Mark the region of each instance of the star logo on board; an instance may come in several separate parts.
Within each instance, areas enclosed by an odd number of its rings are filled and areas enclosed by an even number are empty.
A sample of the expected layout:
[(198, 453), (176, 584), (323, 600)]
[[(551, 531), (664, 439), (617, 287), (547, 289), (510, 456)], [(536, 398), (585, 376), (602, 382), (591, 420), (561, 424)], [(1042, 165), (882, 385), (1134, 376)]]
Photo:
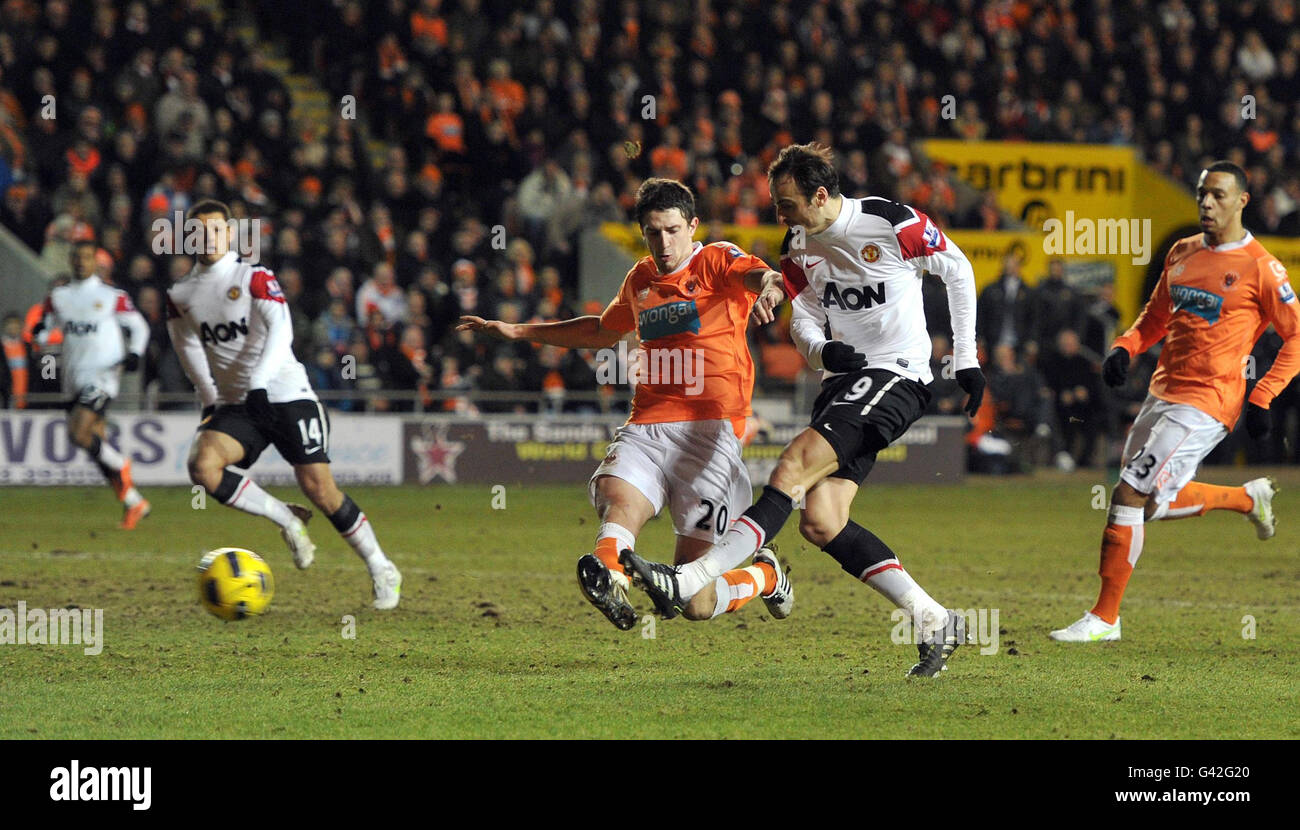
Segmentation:
[(425, 426), (420, 434), (414, 436), (410, 439), (409, 448), (416, 458), (418, 467), (418, 479), (421, 484), (428, 484), (436, 478), (440, 478), (453, 485), (457, 480), (455, 468), (456, 459), (467, 448), (464, 442), (447, 440), (446, 427), (435, 427)]

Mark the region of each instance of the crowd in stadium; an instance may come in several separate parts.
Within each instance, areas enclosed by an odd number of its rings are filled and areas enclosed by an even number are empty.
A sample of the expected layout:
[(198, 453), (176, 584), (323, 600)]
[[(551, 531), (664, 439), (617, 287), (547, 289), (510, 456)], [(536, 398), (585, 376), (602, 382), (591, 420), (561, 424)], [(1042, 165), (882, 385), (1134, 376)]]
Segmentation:
[[(991, 0), (793, 3), (776, 0), (639, 0), (505, 3), (480, 0), (304, 0), (288, 15), (276, 4), (224, 3), (227, 22), (251, 14), (265, 43), (282, 45), (295, 71), (312, 75), (334, 102), (354, 101), (356, 115), (318, 124), (294, 121), (288, 87), (266, 64), (267, 45), (252, 47), (194, 2), (10, 0), (0, 7), (0, 220), (56, 273), (66, 272), (71, 243), (96, 239), (103, 275), (131, 293), (154, 329), (144, 377), (164, 392), (189, 388), (167, 343), (163, 289), (193, 266), (190, 257), (157, 255), (150, 245), (152, 223), (209, 196), (229, 202), (236, 216), (264, 218), (261, 260), (275, 270), (294, 311), (295, 348), (320, 390), (359, 390), (343, 408), (366, 406), (364, 391), (384, 388), (416, 393), (393, 407), (413, 407), (421, 392), (487, 390), (597, 391), (591, 354), (515, 346), (492, 348), (453, 331), (460, 313), (510, 320), (547, 320), (591, 312), (603, 298), (576, 297), (577, 234), (600, 221), (626, 221), (637, 184), (651, 174), (682, 179), (693, 188), (705, 223), (772, 223), (765, 168), (783, 145), (817, 139), (837, 149), (846, 194), (888, 196), (914, 205), (948, 228), (1006, 229), (1019, 221), (917, 154), (914, 141), (931, 137), (1112, 143), (1136, 146), (1147, 162), (1190, 188), (1207, 160), (1227, 157), (1250, 171), (1252, 198), (1245, 225), (1260, 234), (1300, 234), (1300, 31), (1295, 0), (1233, 3)], [(979, 327), (995, 405), (975, 434), (994, 457), (1001, 441), (1037, 435), (1062, 464), (1106, 462), (1101, 443), (1142, 398), (1102, 391), (1097, 366), (1119, 321), (1108, 290), (1077, 292), (1058, 273), (1024, 276), (1010, 259), (1003, 277), (980, 295)], [(784, 392), (798, 370), (779, 322), (754, 335), (762, 387)], [(945, 344), (941, 286), (932, 320), (938, 358)], [(938, 381), (935, 411), (957, 409)], [(483, 401), (479, 411), (515, 410), (510, 402)], [(945, 95), (955, 96), (955, 118), (944, 118)], [(366, 136), (387, 143), (374, 160)]]

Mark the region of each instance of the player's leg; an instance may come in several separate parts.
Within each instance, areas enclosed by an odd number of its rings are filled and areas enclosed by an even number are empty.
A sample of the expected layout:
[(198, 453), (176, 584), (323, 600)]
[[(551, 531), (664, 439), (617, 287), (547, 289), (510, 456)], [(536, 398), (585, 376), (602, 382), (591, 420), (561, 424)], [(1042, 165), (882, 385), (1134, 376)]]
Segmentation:
[(267, 518), (281, 528), (281, 534), (293, 552), (295, 564), (300, 568), (310, 566), (314, 555), (314, 546), (307, 535), (304, 522), (311, 515), (309, 510), (283, 502), (266, 492), (247, 475), (230, 468), (235, 465), (249, 466), (268, 444), (239, 407), (219, 407), (213, 415), (201, 425), (187, 458), (187, 467), (191, 481), (203, 487), (206, 492), (222, 504), (253, 515)]
[(801, 517), (800, 530), (805, 539), (817, 546), (837, 561), (846, 573), (869, 586), (908, 614), (913, 621), (920, 641), (927, 639), (944, 624), (948, 615), (944, 606), (932, 598), (903, 567), (894, 551), (874, 533), (850, 519), (850, 506), (860, 486), (853, 478), (828, 477), (813, 489)]
[(1189, 483), (1201, 461), (1226, 434), (1226, 429), (1211, 417), (1190, 406), (1170, 404), (1149, 396), (1126, 440), (1124, 456), (1127, 461), (1112, 495), (1107, 524), (1102, 537), (1099, 571), (1101, 582), (1097, 602), (1082, 618), (1066, 628), (1051, 632), (1052, 639), (1068, 642), (1114, 641), (1121, 638), (1120, 605), (1128, 583), (1143, 550), (1145, 521), (1158, 517)]
[[(668, 474), (670, 489), (670, 507), (677, 535), (675, 565), (679, 567), (699, 559), (729, 530), (732, 518), (752, 506), (753, 490), (733, 425), (725, 421), (705, 421), (681, 428), (681, 439), (670, 455)], [(683, 616), (691, 620), (705, 620), (742, 607), (754, 598), (761, 597), (776, 618), (786, 618), (793, 607), (793, 588), (772, 551), (763, 548), (754, 555), (754, 562), (750, 566), (726, 571), (693, 596), (684, 597)]]
[(131, 529), (150, 512), (151, 507), (134, 486), (130, 474), (130, 460), (105, 441), (106, 425), (104, 415), (110, 399), (107, 394), (93, 388), (87, 388), (82, 390), (71, 406), (67, 418), (68, 435), (73, 444), (85, 450), (112, 487), (118, 499), (124, 505), (124, 516), (120, 528)]
[(351, 498), (338, 487), (327, 462), (293, 464), (295, 476), (301, 490), (316, 507), (327, 517), (338, 532), (364, 562), (372, 578), (374, 594), (374, 608), (381, 610), (390, 610), (398, 605), (400, 598), (401, 574), (379, 545), (375, 532), (366, 515)]
[(676, 569), (677, 590), (680, 598), (689, 599), (721, 576), (755, 555), (769, 539), (773, 539), (784, 525), (797, 502), (802, 502), (804, 494), (823, 478), (840, 466), (836, 450), (818, 431), (807, 427), (787, 445), (759, 498), (735, 520), (719, 542), (698, 558)]
[(645, 524), (659, 512), (668, 496), (664, 470), (664, 424), (628, 424), (620, 429), (589, 483), (589, 494), (599, 520), (594, 549), (578, 558), (577, 577), (583, 596), (620, 630), (631, 630), (639, 618), (626, 596), (631, 582), (620, 560), (621, 551), (635, 549), (637, 537)]
[(737, 519), (721, 540), (699, 559), (675, 569), (650, 564), (657, 573), (654, 583), (644, 583), (647, 591), (660, 609), (679, 606), (727, 571), (732, 570), (757, 552), (782, 529), (796, 503), (802, 503), (808, 491), (825, 477), (860, 455), (873, 455), (903, 433), (921, 415), (930, 396), (924, 386), (887, 371), (870, 369), (828, 380), (815, 403), (811, 423), (786, 446), (758, 500)]
[(1253, 523), (1258, 538), (1265, 541), (1275, 534), (1275, 518), (1272, 508), (1272, 501), (1277, 491), (1276, 485), (1271, 478), (1261, 477), (1239, 486), (1221, 486), (1192, 481), (1180, 490), (1172, 501), (1153, 506), (1147, 515), (1147, 521), (1170, 520), (1200, 516), (1212, 510), (1226, 510), (1246, 516)]

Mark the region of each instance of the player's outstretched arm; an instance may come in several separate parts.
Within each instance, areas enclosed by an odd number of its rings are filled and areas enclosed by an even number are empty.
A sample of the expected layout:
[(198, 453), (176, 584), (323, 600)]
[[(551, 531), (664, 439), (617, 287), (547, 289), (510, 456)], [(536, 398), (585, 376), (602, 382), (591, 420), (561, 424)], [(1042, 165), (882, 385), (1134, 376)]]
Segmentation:
[(760, 325), (772, 322), (775, 318), (775, 311), (785, 299), (784, 279), (780, 273), (768, 268), (750, 270), (745, 276), (744, 282), (747, 290), (759, 295), (751, 312), (751, 322)]
[(591, 315), (548, 323), (530, 324), (514, 324), (468, 315), (461, 317), (456, 330), (476, 332), (507, 341), (524, 341), (567, 348), (601, 348), (611, 346), (621, 339), (623, 333), (602, 327), (600, 316)]
[[(1112, 349), (1103, 365), (1104, 375), (1107, 363), (1111, 364), (1112, 378), (1117, 370), (1118, 362), (1122, 362), (1126, 372), (1129, 360), (1142, 354), (1165, 336), (1172, 313), (1172, 305), (1168, 285), (1168, 270), (1177, 245), (1167, 257), (1165, 267), (1150, 297), (1132, 326), (1114, 341)], [(1105, 381), (1112, 386), (1122, 385), (1124, 377), (1120, 374), (1118, 383), (1112, 383), (1109, 376)], [(1117, 349), (1128, 353), (1121, 356), (1116, 354)]]

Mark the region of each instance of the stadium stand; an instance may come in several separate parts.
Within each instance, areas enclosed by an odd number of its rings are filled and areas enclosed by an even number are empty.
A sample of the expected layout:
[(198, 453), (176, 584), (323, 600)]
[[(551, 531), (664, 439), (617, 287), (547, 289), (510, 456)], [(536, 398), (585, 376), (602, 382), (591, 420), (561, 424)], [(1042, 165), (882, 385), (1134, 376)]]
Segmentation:
[[(572, 411), (609, 407), (597, 392), (592, 354), (516, 346), (491, 348), (452, 331), (461, 313), (524, 321), (570, 316), (596, 297), (577, 297), (578, 234), (604, 221), (626, 222), (637, 184), (651, 174), (681, 177), (696, 191), (703, 221), (747, 225), (772, 221), (764, 169), (784, 143), (820, 140), (839, 150), (846, 192), (889, 196), (927, 211), (943, 228), (999, 229), (1017, 221), (916, 151), (926, 137), (1133, 145), (1146, 163), (1189, 188), (1207, 160), (1227, 157), (1250, 171), (1252, 196), (1245, 223), (1259, 234), (1300, 235), (1300, 31), (1295, 0), (1233, 3), (991, 0), (797, 3), (744, 0), (495, 1), (487, 0), (302, 0), (289, 15), (277, 4), (252, 2), (9, 0), (0, 7), (0, 220), (56, 273), (65, 272), (69, 242), (89, 234), (99, 242), (105, 275), (132, 294), (154, 328), (144, 382), (162, 393), (188, 389), (162, 326), (161, 291), (192, 263), (151, 249), (151, 224), (205, 197), (227, 200), (237, 215), (267, 219), (261, 259), (276, 271), (295, 311), (295, 347), (320, 389), (358, 395), (334, 402), (345, 409), (427, 406), (473, 412), (476, 389), (506, 394), (477, 404), (479, 411), (537, 411), (536, 399), (510, 401), (510, 391), (549, 392), (556, 408)], [(1097, 365), (1120, 320), (1106, 288), (1085, 295), (1050, 273), (1031, 288), (1013, 260), (980, 297), (980, 322), (996, 402), (992, 433), (1043, 437), (1045, 457), (1104, 464), (1094, 439), (1063, 427), (1075, 412), (1045, 371), (1067, 365), (1078, 386), (1099, 388)], [(781, 321), (753, 336), (762, 389), (787, 394), (796, 374)], [(1087, 405), (1105, 408), (1113, 436), (1131, 415), (1132, 401), (1103, 392)], [(367, 399), (377, 388), (409, 393), (393, 405)], [(961, 104), (954, 118), (942, 118), (942, 100), (951, 93)], [(512, 240), (502, 250), (491, 243), (496, 225)], [(1290, 389), (1277, 403), (1295, 410), (1300, 394)], [(358, 371), (344, 380), (342, 357), (352, 356)], [(638, 116), (652, 95), (656, 118)], [(931, 318), (939, 336), (946, 325), (941, 311)], [(1258, 115), (1240, 117), (1248, 95)]]

